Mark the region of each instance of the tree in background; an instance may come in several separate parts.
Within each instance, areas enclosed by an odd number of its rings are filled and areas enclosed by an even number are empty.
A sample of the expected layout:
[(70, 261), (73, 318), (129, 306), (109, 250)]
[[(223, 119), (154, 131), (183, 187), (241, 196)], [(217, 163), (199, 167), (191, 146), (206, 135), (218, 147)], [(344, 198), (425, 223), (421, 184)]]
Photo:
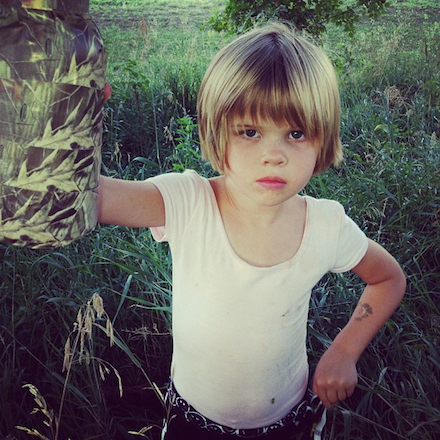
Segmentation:
[(324, 33), (328, 24), (333, 23), (344, 28), (352, 36), (357, 22), (362, 18), (376, 18), (385, 12), (389, 4), (388, 0), (271, 0), (228, 0), (224, 11), (215, 13), (211, 18), (210, 23), (216, 31), (227, 31), (237, 33), (242, 33), (257, 23), (275, 19), (293, 23), (298, 30), (304, 30), (317, 37)]

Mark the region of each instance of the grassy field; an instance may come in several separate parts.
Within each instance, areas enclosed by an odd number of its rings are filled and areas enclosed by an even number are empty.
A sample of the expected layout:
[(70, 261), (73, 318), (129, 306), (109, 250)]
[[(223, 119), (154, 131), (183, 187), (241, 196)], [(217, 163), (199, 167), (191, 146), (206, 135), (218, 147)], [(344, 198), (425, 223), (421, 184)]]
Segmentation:
[(129, 29), (138, 22), (144, 20), (153, 25), (157, 25), (161, 28), (168, 27), (168, 28), (185, 26), (197, 27), (206, 23), (215, 7), (226, 3), (221, 0), (153, 0), (133, 0), (129, 1), (119, 0), (91, 0), (90, 10), (101, 29), (102, 28), (116, 26), (120, 29)]
[[(323, 41), (339, 73), (343, 108), (342, 137), (347, 157), (342, 166), (315, 177), (306, 189), (307, 194), (339, 200), (368, 236), (385, 246), (401, 263), (408, 278), (407, 294), (400, 308), (370, 345), (359, 362), (360, 383), (353, 397), (330, 411), (328, 439), (433, 440), (440, 437), (440, 371), (439, 212), (440, 64), (440, 8), (436, 0), (393, 1), (388, 14), (375, 22), (362, 22), (353, 40), (332, 26)], [(88, 237), (65, 248), (49, 251), (23, 249), (0, 245), (0, 439), (27, 439), (31, 434), (56, 440), (159, 438), (164, 387), (168, 378), (171, 347), (170, 327), (171, 263), (168, 249), (153, 242), (149, 232), (101, 225)], [(230, 37), (212, 32), (206, 25), (211, 13), (225, 2), (204, 0), (91, 0), (91, 11), (102, 32), (108, 54), (108, 78), (114, 92), (106, 107), (103, 159), (103, 174), (139, 180), (169, 169), (195, 168), (207, 176), (212, 171), (200, 160), (195, 113), (196, 94), (205, 69), (212, 56)], [(309, 317), (309, 356), (312, 369), (324, 350), (345, 323), (363, 285), (355, 277), (327, 276), (314, 288)]]

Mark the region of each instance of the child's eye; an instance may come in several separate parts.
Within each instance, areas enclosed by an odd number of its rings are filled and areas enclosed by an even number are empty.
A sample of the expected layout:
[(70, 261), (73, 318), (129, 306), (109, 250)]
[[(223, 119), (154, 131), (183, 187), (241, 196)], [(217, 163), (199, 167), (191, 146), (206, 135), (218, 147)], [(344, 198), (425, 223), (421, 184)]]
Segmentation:
[(290, 133), (290, 137), (293, 139), (298, 140), (304, 140), (305, 136), (303, 132), (299, 130), (295, 130)]
[(254, 129), (246, 129), (245, 131), (244, 129), (242, 133), (245, 137), (250, 138), (254, 138), (258, 136), (259, 134), (258, 130)]
[(251, 139), (258, 137), (260, 133), (254, 128), (248, 128), (245, 130), (241, 130), (239, 131), (239, 135)]

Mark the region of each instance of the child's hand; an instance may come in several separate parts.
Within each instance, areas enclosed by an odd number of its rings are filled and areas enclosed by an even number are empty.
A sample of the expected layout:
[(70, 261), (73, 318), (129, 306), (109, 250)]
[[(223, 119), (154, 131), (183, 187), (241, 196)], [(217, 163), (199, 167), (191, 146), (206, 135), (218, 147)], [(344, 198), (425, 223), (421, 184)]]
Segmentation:
[(358, 378), (356, 367), (356, 361), (346, 354), (331, 346), (324, 354), (318, 363), (313, 380), (313, 391), (320, 399), (326, 408), (331, 408), (341, 401), (352, 395), (357, 384)]

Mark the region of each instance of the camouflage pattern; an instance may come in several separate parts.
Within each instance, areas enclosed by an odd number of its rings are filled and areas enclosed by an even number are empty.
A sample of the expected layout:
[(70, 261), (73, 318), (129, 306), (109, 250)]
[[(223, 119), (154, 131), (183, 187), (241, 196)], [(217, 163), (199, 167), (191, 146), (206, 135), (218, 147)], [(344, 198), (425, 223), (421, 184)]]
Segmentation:
[(102, 40), (88, 12), (88, 0), (0, 0), (0, 242), (34, 248), (63, 246), (91, 231), (95, 227), (97, 219), (97, 190), (101, 153), (103, 93), (106, 65)]
[(87, 13), (89, 10), (89, 0), (1, 0), (0, 5), (11, 6), (17, 8), (24, 7), (22, 8), (32, 9), (52, 11), (64, 11), (78, 14), (83, 13)]

